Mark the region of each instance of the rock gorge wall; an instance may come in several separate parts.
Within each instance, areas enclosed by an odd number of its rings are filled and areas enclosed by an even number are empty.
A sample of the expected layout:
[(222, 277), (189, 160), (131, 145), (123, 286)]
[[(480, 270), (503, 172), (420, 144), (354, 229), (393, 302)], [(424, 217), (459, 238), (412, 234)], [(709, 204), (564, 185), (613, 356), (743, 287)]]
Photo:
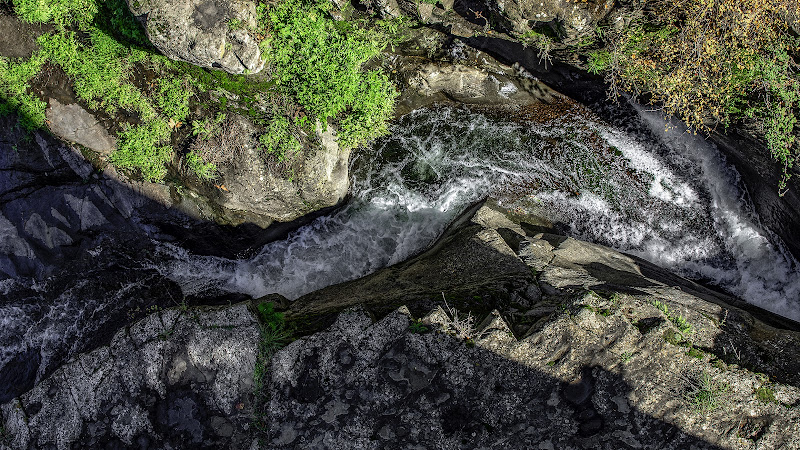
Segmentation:
[(490, 447), (500, 445), (518, 448), (798, 448), (800, 437), (800, 380), (795, 369), (800, 358), (798, 325), (757, 311), (748, 313), (739, 302), (610, 249), (547, 232), (547, 225), (530, 218), (514, 219), (492, 205), (475, 208), (426, 254), (361, 279), (321, 290), (298, 299), (284, 311), (290, 324), (309, 333), (272, 356), (258, 397), (252, 384), (261, 338), (253, 305), (244, 303), (218, 309), (174, 309), (156, 313), (118, 332), (109, 345), (73, 359), (29, 392), (2, 406), (5, 446), (12, 448), (94, 448), (101, 444), (164, 448), (287, 448), (323, 446), (329, 448)]

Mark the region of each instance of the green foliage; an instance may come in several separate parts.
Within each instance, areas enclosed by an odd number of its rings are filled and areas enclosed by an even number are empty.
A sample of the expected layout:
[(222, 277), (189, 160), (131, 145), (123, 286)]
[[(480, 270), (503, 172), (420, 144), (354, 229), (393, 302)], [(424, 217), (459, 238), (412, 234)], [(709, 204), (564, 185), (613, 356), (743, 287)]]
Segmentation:
[(703, 359), (704, 355), (705, 354), (701, 351), (693, 347), (692, 347), (687, 351), (687, 355), (691, 357), (699, 359)]
[(767, 385), (765, 385), (760, 387), (755, 390), (755, 395), (757, 399), (763, 402), (768, 403), (772, 403), (776, 402), (775, 394), (773, 389)]
[(146, 96), (129, 81), (134, 63), (149, 58), (146, 53), (124, 45), (100, 29), (90, 29), (90, 45), (83, 45), (78, 42), (74, 32), (45, 35), (39, 38), (39, 44), (50, 60), (61, 67), (73, 80), (75, 93), (93, 109), (103, 109), (109, 114), (114, 114), (119, 108), (138, 113), (143, 121), (155, 120), (157, 116), (155, 108)]
[(185, 162), (189, 170), (203, 180), (211, 180), (216, 178), (216, 174), (217, 168), (215, 164), (207, 162), (205, 162), (201, 156), (194, 152), (188, 152), (185, 157)]
[(95, 17), (95, 26), (108, 31), (121, 41), (140, 47), (152, 47), (140, 23), (131, 13), (125, 0), (104, 0), (98, 3), (98, 7), (99, 12)]
[[(326, 127), (329, 121), (337, 123), (341, 146), (358, 146), (387, 131), (386, 122), (391, 116), (396, 92), (386, 76), (378, 70), (364, 71), (362, 65), (375, 57), (399, 29), (398, 21), (380, 21), (372, 30), (361, 23), (336, 22), (328, 15), (328, 2), (292, 0), (271, 6), (259, 5), (260, 21), (257, 32), (276, 76), (273, 80), (258, 81), (246, 76), (206, 70), (181, 62), (174, 62), (154, 53), (140, 24), (130, 13), (125, 0), (13, 0), (15, 11), (26, 22), (55, 24), (55, 32), (41, 36), (38, 41), (40, 48), (29, 61), (0, 58), (0, 113), (15, 111), (26, 128), (38, 128), (45, 124), (45, 104), (29, 91), (31, 82), (47, 61), (59, 67), (71, 78), (75, 93), (90, 109), (101, 110), (110, 115), (123, 114), (132, 118), (119, 134), (119, 149), (109, 158), (112, 163), (152, 181), (160, 181), (167, 173), (165, 165), (175, 155), (169, 144), (172, 131), (188, 119), (193, 93), (211, 90), (227, 91), (238, 97), (237, 102), (254, 121), (269, 124), (259, 139), (265, 151), (283, 161), (301, 149), (300, 129), (311, 130), (316, 122)], [(203, 179), (214, 178), (216, 167), (204, 152), (188, 151), (183, 160), (183, 165)], [(277, 113), (265, 113), (255, 105), (278, 90), (291, 96), (290, 105)], [(218, 128), (213, 120), (192, 122), (194, 135), (206, 139)], [(233, 19), (227, 24), (231, 30), (246, 26), (241, 20)], [(306, 114), (296, 114), (297, 104)]]
[(283, 162), (292, 155), (300, 151), (302, 147), (300, 143), (292, 133), (293, 128), (287, 118), (283, 116), (275, 116), (269, 123), (264, 133), (258, 138), (263, 150), (269, 154), (274, 155), (279, 162)]
[(45, 23), (52, 22), (61, 28), (71, 25), (76, 25), (80, 27), (87, 27), (91, 25), (98, 11), (98, 5), (96, 0), (13, 0), (16, 14), (24, 21), (31, 23)]
[(181, 122), (185, 120), (189, 114), (189, 99), (193, 93), (188, 78), (168, 77), (161, 77), (158, 82), (158, 89), (156, 95), (156, 101), (157, 105), (165, 115), (175, 122)]
[(598, 74), (602, 73), (606, 71), (610, 68), (611, 64), (611, 60), (612, 56), (610, 52), (603, 50), (597, 50), (589, 54), (589, 58), (587, 64), (589, 73)]
[(7, 114), (15, 111), (19, 114), (21, 124), (27, 129), (35, 129), (43, 126), (45, 122), (45, 113), (46, 103), (27, 91), (30, 87), (29, 82), (40, 70), (45, 60), (41, 52), (37, 52), (30, 60), (11, 59), (0, 56), (0, 114)]
[(261, 339), (259, 347), (259, 352), (254, 375), (257, 394), (264, 395), (262, 391), (264, 379), (267, 371), (267, 364), (274, 354), (289, 342), (291, 338), (291, 332), (287, 329), (284, 316), (282, 313), (275, 311), (272, 303), (265, 302), (257, 305), (258, 316), (262, 323), (260, 328), (261, 334)]
[(716, 381), (710, 373), (704, 372), (696, 378), (688, 380), (687, 390), (684, 394), (684, 398), (695, 411), (699, 413), (704, 414), (717, 410), (724, 404), (724, 394), (729, 391), (730, 386), (724, 383)]
[(378, 55), (388, 42), (387, 36), (354, 23), (334, 21), (328, 13), (331, 3), (324, 1), (287, 0), (270, 7), (262, 4), (259, 8), (261, 26), (265, 35), (272, 36), (261, 44), (275, 70), (277, 80), (308, 113), (312, 122), (317, 120), (326, 127), (329, 119), (340, 119), (340, 142), (345, 146), (356, 146), (386, 132), (385, 122), (390, 118), (397, 93), (385, 75), (378, 70), (362, 71), (362, 65)]
[(663, 336), (664, 340), (668, 343), (676, 346), (684, 344), (683, 336), (671, 328), (664, 331)]
[(427, 333), (429, 330), (428, 326), (427, 328), (421, 321), (414, 320), (410, 325), (408, 329), (410, 333), (420, 334)]
[(521, 37), (523, 45), (528, 46), (532, 46), (539, 51), (538, 56), (539, 60), (547, 63), (551, 62), (552, 57), (550, 53), (552, 50), (554, 42), (553, 38), (549, 34), (537, 29), (532, 29), (523, 34)]
[(220, 113), (213, 119), (208, 118), (200, 120), (196, 120), (192, 122), (192, 135), (200, 138), (201, 139), (210, 139), (212, 136), (221, 132), (221, 124), (226, 120), (226, 116), (224, 113)]
[(678, 314), (672, 314), (666, 304), (658, 300), (654, 300), (652, 303), (655, 307), (665, 314), (670, 321), (678, 328), (682, 334), (686, 334), (691, 333), (692, 327), (684, 317)]
[(165, 165), (171, 159), (173, 152), (171, 147), (166, 144), (170, 136), (170, 130), (168, 124), (162, 120), (156, 120), (148, 124), (131, 127), (119, 134), (118, 149), (110, 157), (110, 161), (116, 166), (123, 169), (138, 170), (143, 178), (149, 181), (155, 181), (163, 179), (167, 172)]
[(237, 30), (242, 28), (243, 24), (241, 20), (239, 19), (233, 18), (235, 19), (230, 19), (228, 22), (228, 28), (231, 30)]

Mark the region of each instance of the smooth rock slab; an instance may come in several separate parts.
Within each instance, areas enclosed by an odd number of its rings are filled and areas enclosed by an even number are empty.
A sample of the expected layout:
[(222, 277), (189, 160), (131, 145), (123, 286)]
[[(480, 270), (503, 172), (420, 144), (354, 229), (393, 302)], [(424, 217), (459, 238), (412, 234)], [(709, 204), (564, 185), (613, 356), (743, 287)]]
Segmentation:
[(100, 124), (94, 116), (77, 104), (64, 105), (57, 100), (51, 98), (46, 113), (49, 128), (53, 134), (71, 142), (77, 143), (105, 155), (109, 155), (116, 147), (115, 139), (111, 137), (105, 127)]

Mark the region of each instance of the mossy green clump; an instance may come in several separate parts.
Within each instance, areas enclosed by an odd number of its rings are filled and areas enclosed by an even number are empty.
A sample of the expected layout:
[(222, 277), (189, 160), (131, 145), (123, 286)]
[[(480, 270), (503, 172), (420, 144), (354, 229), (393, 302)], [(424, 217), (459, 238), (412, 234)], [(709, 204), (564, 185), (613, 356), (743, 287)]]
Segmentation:
[(699, 359), (703, 359), (705, 355), (702, 351), (692, 347), (687, 351), (687, 355), (691, 357)]
[(755, 390), (755, 395), (758, 400), (767, 403), (772, 403), (776, 402), (776, 397), (773, 389), (767, 385), (765, 385), (760, 387)]
[(418, 334), (422, 334), (426, 333), (430, 331), (428, 327), (424, 325), (421, 321), (415, 320), (410, 324), (408, 329), (410, 333)]
[(260, 330), (261, 339), (259, 345), (259, 350), (254, 371), (254, 391), (257, 401), (255, 426), (261, 429), (264, 424), (262, 419), (266, 413), (257, 405), (266, 405), (270, 393), (264, 389), (270, 359), (282, 348), (291, 341), (293, 333), (287, 326), (283, 313), (275, 311), (273, 303), (263, 301), (256, 306), (258, 317), (261, 323)]
[(389, 41), (386, 35), (359, 23), (333, 20), (328, 12), (332, 4), (326, 1), (285, 0), (270, 7), (265, 4), (259, 5), (260, 21), (263, 31), (271, 37), (263, 42), (261, 47), (274, 69), (278, 82), (309, 115), (298, 120), (300, 126), (309, 126), (305, 121), (318, 122), (325, 128), (330, 120), (339, 124), (339, 144), (346, 147), (362, 145), (371, 139), (386, 133), (397, 93), (385, 74), (377, 69), (363, 70), (364, 64), (377, 56)]

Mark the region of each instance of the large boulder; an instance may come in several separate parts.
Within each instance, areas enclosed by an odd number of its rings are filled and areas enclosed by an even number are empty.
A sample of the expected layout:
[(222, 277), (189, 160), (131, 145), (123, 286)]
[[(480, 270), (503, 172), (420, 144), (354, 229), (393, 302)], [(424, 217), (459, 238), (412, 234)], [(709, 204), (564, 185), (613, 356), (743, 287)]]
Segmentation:
[(171, 0), (127, 0), (132, 13), (141, 21), (151, 42), (168, 57), (189, 62), (203, 67), (221, 69), (234, 74), (249, 73), (257, 73), (263, 69), (265, 62), (262, 57), (254, 31), (257, 25), (256, 2), (247, 0), (193, 0), (176, 2)]
[(349, 184), (348, 160), (351, 150), (338, 147), (333, 128), (317, 127), (315, 135), (303, 148), (280, 157), (267, 154), (257, 140), (259, 130), (248, 118), (234, 114), (229, 114), (220, 131), (206, 140), (196, 140), (193, 148), (203, 154), (219, 153), (222, 148), (226, 154), (211, 157), (220, 159), (218, 166), (218, 177), (213, 182), (195, 186), (195, 190), (177, 195), (202, 206), (198, 211), (199, 216), (207, 220), (234, 225), (249, 223), (265, 227), (275, 222), (289, 222), (320, 209), (336, 205), (347, 195)]
[(32, 390), (2, 407), (4, 437), (14, 449), (35, 448), (249, 448), (255, 440), (250, 430), (253, 377), (260, 335), (258, 322), (244, 303), (220, 309), (182, 311), (175, 309), (155, 313), (116, 334), (109, 345), (80, 356), (62, 367)]
[(585, 33), (593, 31), (595, 25), (607, 15), (614, 4), (614, 0), (597, 0), (581, 1), (559, 0), (497, 0), (493, 5), (499, 15), (512, 26), (513, 32), (522, 35), (532, 30), (532, 25), (554, 22), (562, 29), (566, 39), (575, 38)]

